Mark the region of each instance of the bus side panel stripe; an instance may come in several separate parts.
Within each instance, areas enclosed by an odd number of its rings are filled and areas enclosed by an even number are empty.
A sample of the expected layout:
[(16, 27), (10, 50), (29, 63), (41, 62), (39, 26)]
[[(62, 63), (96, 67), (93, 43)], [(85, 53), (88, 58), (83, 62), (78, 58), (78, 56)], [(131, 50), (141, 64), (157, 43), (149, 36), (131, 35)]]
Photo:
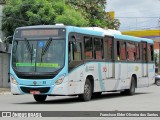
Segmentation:
[(98, 63), (98, 73), (99, 79), (101, 90), (101, 91), (105, 91), (105, 87), (103, 83), (102, 77), (101, 64), (102, 63)]

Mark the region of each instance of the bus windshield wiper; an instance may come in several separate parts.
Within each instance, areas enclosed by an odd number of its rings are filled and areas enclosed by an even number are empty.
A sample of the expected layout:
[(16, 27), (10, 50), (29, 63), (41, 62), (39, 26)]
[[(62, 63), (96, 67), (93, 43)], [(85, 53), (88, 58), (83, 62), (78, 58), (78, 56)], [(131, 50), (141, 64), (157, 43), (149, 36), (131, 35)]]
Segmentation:
[(31, 64), (32, 62), (33, 51), (32, 53), (33, 50), (33, 45), (31, 49), (31, 47), (28, 40), (26, 39), (28, 38), (24, 38), (27, 49), (29, 52), (31, 56)]
[(46, 43), (44, 47), (42, 48), (41, 57), (41, 63), (42, 61), (42, 56), (45, 55), (45, 54), (47, 51), (52, 41), (52, 38), (49, 38), (49, 39)]

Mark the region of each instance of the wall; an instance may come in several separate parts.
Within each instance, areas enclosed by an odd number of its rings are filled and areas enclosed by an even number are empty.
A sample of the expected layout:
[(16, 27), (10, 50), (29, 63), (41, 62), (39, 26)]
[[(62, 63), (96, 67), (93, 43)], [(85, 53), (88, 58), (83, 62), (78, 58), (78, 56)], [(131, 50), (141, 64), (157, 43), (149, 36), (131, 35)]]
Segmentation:
[[(8, 87), (10, 86), (8, 82), (9, 78), (8, 72), (9, 74), (9, 69), (10, 53), (10, 49), (11, 45), (8, 46), (5, 44), (1, 43), (4, 38), (4, 36), (2, 30), (2, 22), (3, 12), (2, 14), (3, 7), (5, 4), (5, 0), (0, 0), (0, 87)], [(7, 47), (7, 50), (6, 48)]]
[(3, 4), (0, 4), (0, 40), (1, 42), (3, 38), (4, 38), (2, 30), (2, 16), (3, 16), (2, 12), (3, 8)]
[(9, 87), (9, 82), (8, 84), (9, 77), (8, 72), (9, 74), (9, 68), (10, 54), (4, 53), (0, 53), (0, 87)]

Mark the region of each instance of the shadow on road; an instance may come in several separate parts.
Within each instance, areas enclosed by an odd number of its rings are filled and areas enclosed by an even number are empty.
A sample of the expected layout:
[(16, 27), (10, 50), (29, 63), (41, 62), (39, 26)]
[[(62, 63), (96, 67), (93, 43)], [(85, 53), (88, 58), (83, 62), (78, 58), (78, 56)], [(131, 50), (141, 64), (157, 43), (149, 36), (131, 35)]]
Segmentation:
[(92, 102), (93, 101), (97, 100), (95, 101), (100, 100), (102, 100), (107, 99), (105, 100), (110, 99), (115, 99), (118, 98), (116, 99), (120, 98), (129, 97), (133, 97), (138, 95), (147, 94), (151, 94), (149, 93), (142, 93), (138, 92), (140, 93), (135, 93), (135, 94), (131, 96), (127, 95), (123, 95), (119, 93), (115, 92), (117, 93), (107, 93), (100, 95), (102, 96), (92, 98)]
[[(51, 100), (47, 100), (44, 102), (35, 102), (37, 101), (31, 102), (17, 103), (14, 104), (70, 104), (72, 103), (73, 104), (82, 102), (77, 98), (79, 97), (75, 96), (74, 97), (60, 98), (59, 96), (58, 100), (56, 97), (53, 97), (53, 100), (49, 99)], [(146, 94), (150, 94), (149, 92), (145, 93), (134, 93), (136, 94), (132, 96), (122, 95), (121, 94), (116, 92), (117, 93), (105, 93), (100, 96), (96, 97), (93, 97), (91, 101), (89, 102), (95, 101), (102, 100), (106, 99), (105, 100), (114, 99), (118, 98), (116, 99), (127, 97), (133, 97), (139, 95)]]

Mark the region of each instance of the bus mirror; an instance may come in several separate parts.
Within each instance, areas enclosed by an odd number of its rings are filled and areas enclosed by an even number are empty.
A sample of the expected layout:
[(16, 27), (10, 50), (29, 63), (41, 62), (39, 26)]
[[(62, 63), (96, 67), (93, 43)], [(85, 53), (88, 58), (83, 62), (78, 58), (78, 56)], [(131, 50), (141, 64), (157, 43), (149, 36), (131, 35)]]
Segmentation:
[(77, 40), (75, 35), (73, 36), (72, 37), (72, 42), (73, 40), (76, 44)]
[(11, 45), (13, 37), (14, 36), (7, 36), (9, 37), (5, 37), (3, 41), (5, 43), (10, 43)]

